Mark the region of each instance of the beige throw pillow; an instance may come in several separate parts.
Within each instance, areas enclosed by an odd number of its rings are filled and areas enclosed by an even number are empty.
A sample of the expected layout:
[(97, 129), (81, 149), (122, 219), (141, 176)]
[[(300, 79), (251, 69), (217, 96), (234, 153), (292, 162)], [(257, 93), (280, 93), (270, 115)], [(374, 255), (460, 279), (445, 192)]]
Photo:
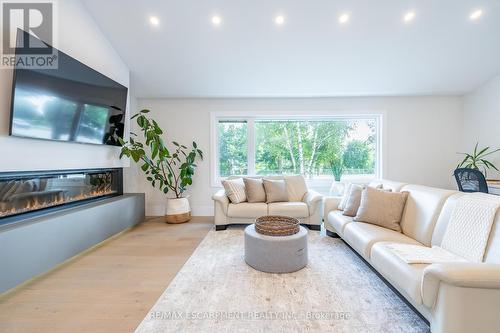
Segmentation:
[(301, 202), (308, 191), (308, 189), (304, 177), (301, 175), (294, 176), (286, 176), (284, 177), (287, 189), (288, 196), (288, 200), (292, 202)]
[(360, 205), (362, 193), (364, 189), (364, 187), (359, 185), (353, 184), (350, 187), (345, 204), (343, 211), (343, 215), (352, 217), (356, 216), (358, 209)]
[(264, 179), (263, 182), (266, 194), (266, 203), (279, 202), (288, 202), (288, 195), (286, 187), (286, 184), (284, 180), (274, 180)]
[(231, 202), (235, 204), (242, 203), (240, 202), (245, 202), (247, 200), (245, 190), (245, 186), (244, 182), (242, 178), (238, 178), (234, 179), (228, 180), (223, 180), (222, 183), (224, 187), (226, 194)]
[(357, 215), (354, 217), (354, 221), (370, 223), (396, 231), (401, 232), (400, 224), (409, 192), (389, 192), (372, 188), (366, 188), (363, 192), (359, 209)]
[(266, 193), (264, 188), (263, 181), (261, 178), (244, 178), (243, 180), (244, 182), (247, 199), (248, 202), (251, 203), (266, 202)]

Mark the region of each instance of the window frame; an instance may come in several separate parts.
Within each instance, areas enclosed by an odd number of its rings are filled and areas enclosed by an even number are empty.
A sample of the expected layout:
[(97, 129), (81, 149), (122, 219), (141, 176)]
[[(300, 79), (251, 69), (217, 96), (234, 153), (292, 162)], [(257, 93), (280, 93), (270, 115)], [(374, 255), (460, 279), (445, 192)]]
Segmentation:
[[(375, 174), (375, 178), (383, 178), (384, 170), (384, 164), (383, 147), (385, 146), (384, 137), (385, 139), (383, 122), (386, 112), (384, 111), (344, 111), (309, 111), (289, 113), (267, 112), (210, 112), (210, 177), (211, 187), (216, 188), (222, 188), (221, 180), (226, 178), (219, 176), (219, 137), (218, 124), (220, 120), (227, 121), (245, 121), (247, 124), (247, 164), (248, 176), (255, 176), (255, 121), (270, 120), (322, 121), (348, 120), (355, 119), (372, 119), (376, 121)], [(320, 179), (322, 180), (307, 179), (307, 185), (313, 188), (329, 188), (331, 184), (331, 180)], [(354, 183), (359, 180), (353, 179)]]

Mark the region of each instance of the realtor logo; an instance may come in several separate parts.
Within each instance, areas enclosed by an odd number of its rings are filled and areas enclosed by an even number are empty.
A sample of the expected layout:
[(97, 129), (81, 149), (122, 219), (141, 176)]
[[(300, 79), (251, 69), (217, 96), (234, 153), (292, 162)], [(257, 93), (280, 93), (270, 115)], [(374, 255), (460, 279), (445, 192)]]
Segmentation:
[(54, 9), (55, 5), (53, 1), (34, 2), (14, 1), (2, 1), (2, 22), (1, 26), (2, 46), (2, 55), (1, 68), (24, 68), (39, 69), (44, 68), (53, 69), (57, 68), (57, 50), (52, 47), (54, 40)]

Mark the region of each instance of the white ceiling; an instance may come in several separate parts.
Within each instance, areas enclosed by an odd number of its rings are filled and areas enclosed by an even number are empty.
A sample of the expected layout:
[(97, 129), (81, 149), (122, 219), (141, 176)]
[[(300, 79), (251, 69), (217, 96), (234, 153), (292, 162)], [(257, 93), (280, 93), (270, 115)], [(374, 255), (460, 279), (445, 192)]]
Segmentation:
[[(133, 86), (138, 97), (288, 97), (464, 94), (473, 90), (500, 71), (500, 1), (494, 0), (280, 0), (82, 0), (100, 27), (131, 70)], [(471, 22), (468, 17), (474, 8), (483, 8), (484, 16), (476, 22)], [(416, 10), (416, 19), (410, 24), (403, 24), (402, 17), (410, 9)], [(346, 26), (339, 26), (338, 16), (347, 11), (352, 17)], [(211, 19), (214, 14), (222, 16), (222, 26), (212, 26)], [(285, 17), (285, 24), (279, 27), (274, 24), (274, 17), (279, 14)], [(161, 20), (158, 27), (151, 26), (148, 19), (153, 14)]]

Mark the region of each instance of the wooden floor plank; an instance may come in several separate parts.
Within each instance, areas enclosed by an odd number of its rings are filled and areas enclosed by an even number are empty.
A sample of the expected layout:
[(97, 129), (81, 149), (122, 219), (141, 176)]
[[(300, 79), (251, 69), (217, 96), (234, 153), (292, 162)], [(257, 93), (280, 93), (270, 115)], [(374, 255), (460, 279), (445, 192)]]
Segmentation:
[(149, 218), (143, 223), (44, 275), (15, 290), (0, 297), (0, 332), (15, 333), (19, 332), (26, 333), (90, 332), (95, 333), (132, 332), (145, 316), (151, 307), (208, 232), (213, 226), (213, 217), (194, 217), (190, 223), (178, 225), (166, 225), (161, 218)]

